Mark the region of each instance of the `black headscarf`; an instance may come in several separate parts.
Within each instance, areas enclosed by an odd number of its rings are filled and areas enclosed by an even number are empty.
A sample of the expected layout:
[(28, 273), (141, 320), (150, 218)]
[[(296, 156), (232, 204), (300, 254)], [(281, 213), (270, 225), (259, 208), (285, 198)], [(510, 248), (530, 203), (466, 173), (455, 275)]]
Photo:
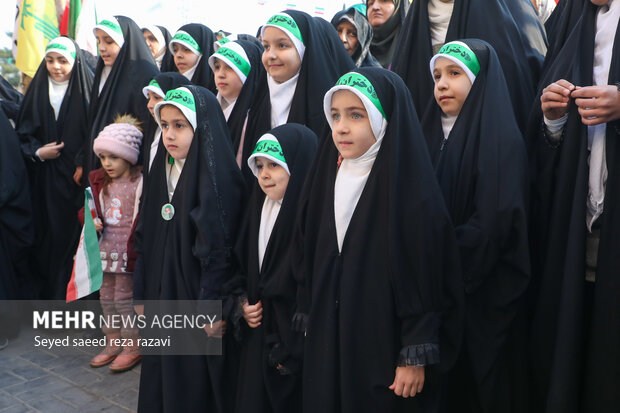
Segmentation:
[[(154, 139), (155, 133), (158, 128), (156, 121), (151, 115), (149, 121), (146, 125), (143, 125), (144, 135), (142, 143), (143, 172), (145, 179), (148, 174), (151, 151), (151, 146)], [(191, 84), (190, 81), (178, 72), (163, 72), (154, 77), (164, 94), (173, 89)]]
[(145, 104), (142, 89), (159, 72), (149, 49), (146, 44), (141, 30), (132, 19), (124, 16), (115, 16), (122, 29), (124, 42), (100, 94), (99, 87), (104, 66), (103, 60), (99, 59), (95, 73), (88, 119), (90, 127), (89, 140), (82, 153), (84, 166), (82, 178), (83, 182), (88, 186), (88, 175), (90, 171), (98, 168), (100, 164), (99, 160), (92, 150), (93, 141), (104, 127), (111, 123), (118, 114), (130, 114), (137, 118), (142, 124), (147, 124), (151, 116)]
[[(353, 63), (343, 46), (335, 30), (331, 24), (322, 18), (314, 18), (306, 13), (299, 11), (288, 10), (283, 12), (291, 16), (299, 28), (306, 48), (290, 110), (287, 123), (298, 123), (307, 126), (320, 137), (328, 127), (323, 113), (322, 104), (324, 95), (340, 76), (345, 73), (353, 67)], [(257, 110), (250, 114), (248, 121), (245, 138), (250, 146), (256, 143), (257, 139), (271, 129), (271, 105), (268, 91), (258, 105)]]
[[(135, 243), (136, 249), (142, 256), (144, 264), (144, 298), (148, 300), (216, 300), (220, 298), (222, 283), (230, 277), (230, 267), (243, 187), (243, 181), (233, 153), (226, 121), (215, 96), (201, 86), (186, 86), (194, 97), (198, 124), (171, 202), (168, 196), (166, 173), (168, 155), (162, 140), (152, 167), (141, 207)], [(172, 406), (176, 409), (191, 411), (200, 405), (202, 410), (223, 413), (231, 410), (224, 407), (223, 394), (224, 357), (220, 356), (165, 356), (145, 359), (140, 386), (139, 411), (163, 411)], [(174, 206), (175, 214), (168, 222), (162, 218), (162, 206), (169, 203)]]
[[(32, 80), (22, 103), (17, 122), (17, 130), (21, 143), (22, 153), (32, 162), (28, 163), (32, 200), (37, 212), (34, 216), (36, 239), (35, 245), (36, 251), (35, 268), (43, 283), (41, 290), (45, 299), (63, 299), (66, 295), (66, 286), (71, 273), (72, 260), (80, 230), (76, 212), (83, 204), (83, 192), (73, 179), (76, 168), (75, 157), (88, 141), (89, 127), (87, 120), (87, 114), (90, 101), (93, 75), (84, 60), (84, 53), (74, 41), (76, 54), (69, 81), (59, 112), (57, 120), (50, 102), (49, 93), (49, 75), (44, 58)], [(40, 161), (35, 154), (38, 149), (47, 144), (64, 142), (59, 158)]]
[[(435, 177), (422, 132), (410, 95), (403, 82), (396, 74), (381, 68), (359, 68), (354, 71), (366, 77), (374, 89), (385, 114), (387, 128), (379, 151), (347, 230), (341, 253), (338, 248), (334, 214), (334, 187), (337, 174), (339, 154), (331, 139), (324, 139), (307, 180), (295, 238), (294, 272), (299, 283), (298, 312), (308, 313), (303, 373), (304, 411), (342, 412), (412, 411), (412, 399), (400, 399), (388, 390), (398, 363), (429, 365), (436, 363), (440, 344), (442, 365), (450, 366), (453, 362), (454, 346), (460, 339), (457, 301), (461, 290), (458, 252), (453, 228)], [(439, 343), (440, 325), (450, 333)]]
[[(286, 124), (269, 131), (279, 142), (290, 173), (290, 178), (278, 217), (271, 233), (260, 271), (258, 257), (258, 238), (265, 195), (255, 178), (251, 197), (235, 250), (241, 271), (228, 284), (229, 292), (237, 296), (246, 294), (249, 304), (255, 304), (260, 300), (263, 307), (263, 324), (256, 329), (243, 328), (243, 347), (241, 371), (239, 375), (238, 408), (259, 411), (257, 405), (250, 406), (258, 400), (271, 399), (265, 404), (287, 406), (288, 411), (299, 411), (301, 404), (298, 378), (288, 375), (288, 382), (296, 381), (298, 385), (282, 385), (282, 380), (275, 368), (278, 363), (285, 366), (287, 370), (297, 376), (301, 365), (302, 341), (300, 335), (291, 331), (291, 321), (295, 307), (296, 285), (292, 272), (290, 249), (294, 225), (303, 186), (316, 152), (317, 137), (311, 130), (299, 124)], [(265, 361), (271, 366), (271, 371), (264, 371)], [(280, 401), (274, 402), (274, 397)]]
[(373, 29), (373, 36), (369, 51), (382, 67), (389, 68), (393, 60), (393, 57), (398, 46), (398, 40), (406, 19), (410, 5), (409, 0), (391, 0), (396, 5), (393, 14), (380, 27)]
[[(600, 226), (600, 241), (592, 308), (585, 305), (586, 206), (589, 172), (588, 130), (582, 122), (577, 106), (571, 101), (561, 145), (549, 144), (542, 134), (542, 111), (539, 103), (530, 121), (531, 130), (539, 133), (533, 135), (537, 170), (533, 200), (532, 223), (535, 278), (535, 305), (532, 332), (532, 365), (538, 405), (545, 406), (544, 413), (615, 412), (620, 409), (620, 398), (618, 393), (620, 364), (620, 331), (618, 327), (620, 318), (620, 285), (617, 280), (620, 266), (618, 223), (620, 216), (620, 135), (616, 121), (606, 124), (606, 161), (608, 172), (604, 201), (604, 211), (597, 221)], [(598, 7), (586, 0), (580, 19), (551, 65), (540, 85), (548, 85), (560, 79), (565, 79), (577, 86), (590, 86), (593, 81), (594, 45)], [(620, 82), (620, 30), (616, 30), (608, 83)]]
[[(247, 55), (251, 68), (250, 72), (237, 99), (227, 122), (232, 140), (234, 153), (236, 154), (239, 148), (243, 131), (248, 113), (260, 110), (258, 105), (265, 97), (268, 93), (268, 89), (266, 77), (266, 72), (261, 60), (263, 51), (263, 47), (253, 42), (242, 40), (234, 41), (241, 46)], [(244, 143), (241, 162), (241, 169), (248, 188), (252, 186), (254, 177), (246, 162), (254, 149), (255, 139), (244, 139)]]
[(373, 30), (365, 16), (355, 8), (351, 7), (351, 8), (339, 12), (335, 14), (331, 21), (332, 25), (337, 29), (341, 21), (347, 21), (353, 24), (357, 32), (358, 45), (355, 51), (351, 57), (356, 67), (364, 67), (373, 66), (380, 67), (379, 62), (374, 58), (370, 52), (370, 46), (373, 35)]
[[(479, 61), (480, 69), (449, 136), (445, 140), (441, 122), (442, 110), (436, 102), (429, 106), (422, 123), (437, 177), (455, 228), (460, 252), (466, 304), (466, 328), (461, 357), (466, 358), (479, 401), (486, 411), (511, 411), (504, 404), (523, 397), (525, 383), (510, 383), (514, 393), (498, 395), (501, 387), (498, 365), (503, 362), (509, 334), (522, 307), (521, 303), (530, 279), (530, 264), (526, 209), (527, 189), (527, 162), (525, 144), (510, 105), (508, 88), (496, 53), (488, 43), (475, 39), (460, 40), (471, 49)], [(454, 395), (467, 393), (467, 388), (461, 384), (447, 391)], [(507, 357), (523, 361), (525, 349), (521, 345), (521, 358), (515, 350)], [(469, 397), (454, 396), (453, 400), (462, 406)]]
[[(212, 92), (217, 93), (215, 85), (213, 73), (208, 63), (208, 59), (214, 51), (213, 43), (217, 40), (210, 28), (202, 24), (196, 23), (191, 23), (180, 27), (177, 31), (185, 31), (197, 42), (201, 49), (202, 55), (191, 80), (193, 84), (201, 86), (206, 88)], [(170, 71), (178, 71), (175, 65)], [(174, 65), (174, 56), (172, 56), (173, 60)]]
[(6, 115), (9, 119), (16, 120), (19, 111), (19, 107), (23, 99), (23, 95), (12, 86), (4, 77), (0, 75), (0, 104)]
[[(33, 242), (32, 211), (27, 173), (21, 153), (18, 138), (4, 111), (0, 109), (0, 300), (13, 300), (20, 299), (19, 292), (19, 281), (14, 264), (16, 256)], [(6, 315), (0, 313), (0, 317)]]
[[(545, 34), (532, 6), (527, 7), (507, 6), (508, 2), (525, 2), (530, 0), (454, 0), (454, 7), (445, 42), (466, 38), (477, 38), (489, 42), (496, 50), (503, 68), (510, 93), (513, 109), (520, 127), (524, 131), (535, 94), (545, 51), (540, 49), (545, 41)], [(428, 63), (433, 56), (428, 11), (428, 0), (421, 0), (415, 2), (401, 33), (398, 48), (399, 52), (394, 59), (392, 69), (402, 77), (412, 94), (418, 114), (422, 116), (427, 107), (433, 100), (433, 83), (423, 74), (428, 73)]]

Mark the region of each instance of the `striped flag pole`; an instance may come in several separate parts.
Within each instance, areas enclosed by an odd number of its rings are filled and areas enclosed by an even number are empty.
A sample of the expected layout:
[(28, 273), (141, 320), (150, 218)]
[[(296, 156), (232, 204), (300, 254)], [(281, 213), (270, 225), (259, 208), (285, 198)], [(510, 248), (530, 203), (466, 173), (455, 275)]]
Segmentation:
[(85, 192), (84, 219), (84, 225), (81, 234), (74, 262), (71, 278), (67, 287), (66, 301), (70, 302), (88, 295), (100, 289), (103, 275), (99, 246), (94, 220), (97, 216), (95, 205), (91, 188), (87, 188)]

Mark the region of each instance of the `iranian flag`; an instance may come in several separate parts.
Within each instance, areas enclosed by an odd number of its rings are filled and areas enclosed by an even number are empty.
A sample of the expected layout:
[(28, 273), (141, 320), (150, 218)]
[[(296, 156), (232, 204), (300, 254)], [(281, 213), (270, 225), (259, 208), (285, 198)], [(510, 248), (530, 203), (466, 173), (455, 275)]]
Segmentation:
[(60, 28), (60, 34), (69, 36), (74, 39), (82, 49), (89, 51), (93, 55), (97, 56), (97, 50), (96, 39), (93, 33), (93, 29), (97, 22), (95, 4), (95, 0), (69, 0), (66, 5), (61, 21)]
[(81, 234), (75, 258), (71, 278), (68, 284), (67, 289), (66, 301), (70, 302), (88, 295), (100, 289), (103, 275), (99, 246), (94, 220), (97, 216), (95, 205), (91, 188), (87, 188), (85, 192), (84, 219), (84, 225)]

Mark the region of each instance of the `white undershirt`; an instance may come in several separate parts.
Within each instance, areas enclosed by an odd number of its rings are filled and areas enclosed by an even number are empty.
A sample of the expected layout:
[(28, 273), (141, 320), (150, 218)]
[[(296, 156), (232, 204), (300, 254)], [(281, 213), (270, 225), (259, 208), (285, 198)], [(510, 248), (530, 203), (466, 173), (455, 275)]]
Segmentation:
[(296, 88), (299, 76), (299, 72), (290, 79), (282, 83), (278, 83), (269, 75), (267, 75), (268, 86), (269, 88), (271, 108), (271, 128), (274, 128), (283, 124), (287, 123), (293, 98)]
[(432, 46), (434, 47), (439, 45), (442, 46), (445, 42), (454, 6), (454, 0), (445, 3), (440, 0), (429, 0), (428, 5), (428, 11), (430, 26), (430, 31)]
[(161, 137), (161, 133), (162, 133), (161, 129), (158, 125), (156, 132), (155, 132), (153, 141), (151, 145), (150, 151), (149, 168), (149, 172), (151, 168), (155, 157), (157, 152), (159, 142)]
[(444, 139), (448, 139), (449, 136), (453, 128), (458, 116), (456, 115), (451, 115), (453, 116), (447, 115), (442, 113), (441, 118), (442, 128), (444, 136)]
[(189, 69), (184, 73), (181, 74), (187, 78), (187, 79), (191, 81), (193, 76), (202, 57), (202, 54), (198, 59), (196, 63), (193, 67)]
[(258, 236), (258, 258), (259, 272), (262, 268), (262, 265), (267, 246), (268, 246), (269, 240), (281, 208), (282, 200), (276, 201), (271, 200), (270, 198), (266, 196), (261, 213), (261, 218)]
[(54, 111), (56, 121), (59, 115), (60, 109), (69, 84), (69, 80), (62, 82), (58, 82), (54, 80), (48, 76), (49, 90), (49, 98), (50, 104)]
[(99, 95), (100, 95), (110, 74), (112, 67), (113, 66), (104, 66), (101, 76), (100, 80), (99, 89)]
[(218, 102), (219, 102), (225, 117), (228, 122), (229, 117), (233, 110), (237, 99), (230, 101), (226, 99), (218, 92), (217, 96)]
[[(175, 159), (174, 163), (168, 167), (166, 169), (167, 186), (169, 197), (169, 201), (171, 201), (177, 186), (185, 161), (185, 159)], [(166, 158), (165, 162), (168, 162), (167, 156)]]

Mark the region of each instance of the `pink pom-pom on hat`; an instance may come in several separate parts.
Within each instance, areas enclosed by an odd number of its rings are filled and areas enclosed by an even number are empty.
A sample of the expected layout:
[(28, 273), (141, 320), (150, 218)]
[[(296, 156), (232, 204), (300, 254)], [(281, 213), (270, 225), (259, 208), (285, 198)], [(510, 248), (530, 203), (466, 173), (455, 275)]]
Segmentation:
[(112, 154), (126, 160), (133, 165), (136, 164), (139, 156), (141, 143), (143, 136), (142, 132), (134, 125), (127, 123), (112, 123), (102, 130), (94, 141), (93, 150), (98, 157), (103, 151)]

